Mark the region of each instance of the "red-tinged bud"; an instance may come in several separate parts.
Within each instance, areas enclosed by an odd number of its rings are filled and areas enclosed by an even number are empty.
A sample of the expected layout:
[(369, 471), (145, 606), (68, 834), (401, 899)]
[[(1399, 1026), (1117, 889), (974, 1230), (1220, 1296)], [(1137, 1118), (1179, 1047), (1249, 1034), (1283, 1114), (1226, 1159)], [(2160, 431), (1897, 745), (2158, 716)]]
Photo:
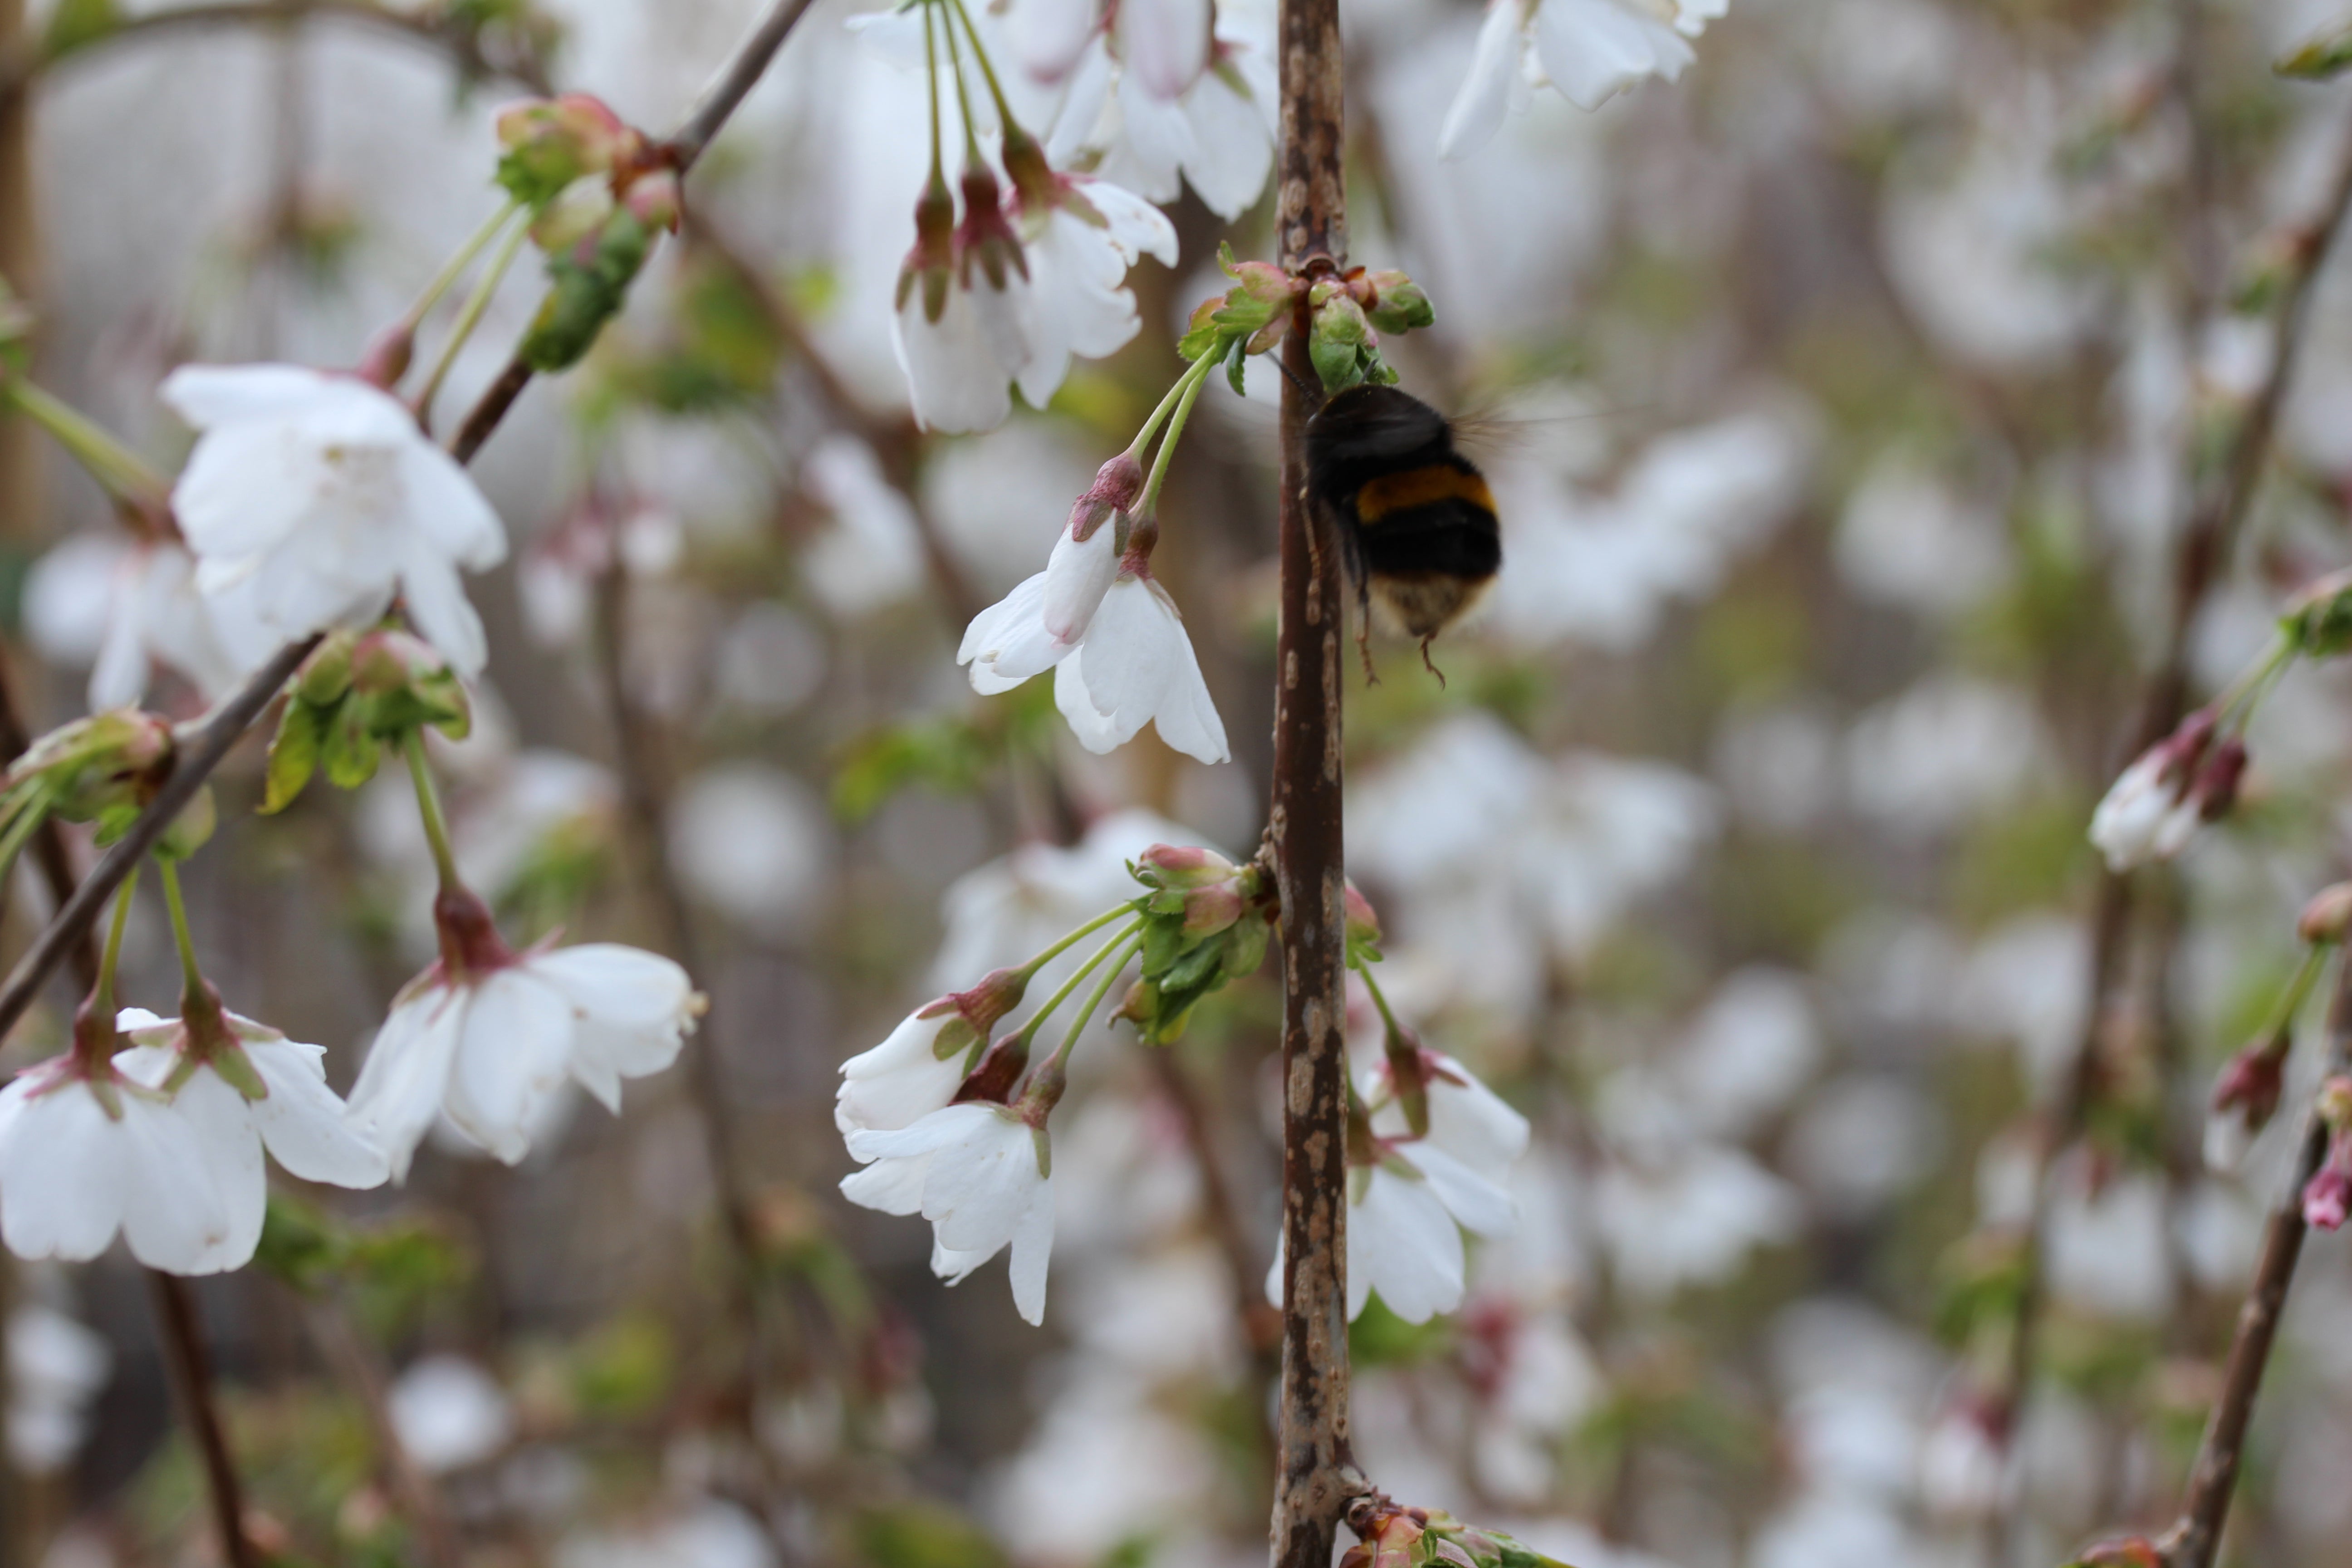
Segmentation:
[(359, 378), (387, 391), (397, 384), (412, 365), (415, 339), (412, 323), (397, 322), (380, 331), (368, 343), (355, 369)]
[(2340, 1228), (2352, 1213), (2352, 1136), (2339, 1131), (2331, 1137), (2326, 1160), (2305, 1188), (2302, 1200), (2305, 1221), (2313, 1227), (2331, 1231)]
[(1381, 940), (1381, 931), (1376, 910), (1349, 879), (1344, 885), (1344, 902), (1347, 942), (1350, 947), (1376, 943)]
[(499, 933), (492, 913), (486, 902), (469, 889), (461, 885), (441, 888), (434, 901), (434, 915), (444, 972), (453, 983), (485, 974), (513, 963), (516, 956)]
[[(1016, 1109), (1024, 1121), (1042, 1133), (1052, 1110), (1059, 1102), (1066, 1089), (1066, 1068), (1058, 1055), (1040, 1065), (1033, 1074)], [(1041, 1171), (1045, 1163), (1045, 1152), (1041, 1143)]]
[(682, 213), (682, 193), (677, 174), (674, 171), (663, 170), (640, 176), (630, 183), (624, 204), (644, 227), (676, 233), (680, 224)]
[(1187, 936), (1196, 938), (1210, 936), (1227, 930), (1242, 918), (1246, 904), (1236, 881), (1228, 881), (1191, 890), (1185, 895), (1183, 930)]
[(1120, 559), (1120, 570), (1124, 574), (1147, 578), (1150, 576), (1150, 559), (1155, 549), (1160, 531), (1156, 517), (1148, 514), (1131, 519), (1127, 547)]
[(394, 628), (381, 628), (361, 637), (351, 650), (350, 686), (363, 694), (379, 695), (407, 689), (415, 681), (440, 677), (449, 670), (446, 658), (427, 643), (409, 633)]
[(903, 310), (911, 291), (920, 283), (925, 321), (936, 323), (942, 316), (953, 275), (955, 226), (954, 199), (943, 181), (934, 178), (927, 186), (915, 209), (916, 240), (903, 261), (896, 290), (894, 310)]
[(1028, 1062), (1028, 1040), (1021, 1035), (1010, 1035), (993, 1042), (959, 1088), (952, 1103), (1006, 1103)]
[(2101, 1542), (2085, 1550), (2066, 1568), (2164, 1568), (2165, 1556), (2155, 1543), (2143, 1537), (2134, 1536)]
[(2275, 1112), (2283, 1089), (2283, 1058), (2279, 1047), (2281, 1041), (2266, 1038), (2247, 1045), (2232, 1058), (2217, 1079), (2210, 1104), (2215, 1112), (2233, 1110), (2242, 1115), (2251, 1129), (2257, 1131), (2267, 1123)]
[(2197, 773), (2191, 794), (2197, 804), (2200, 821), (2215, 822), (2233, 808), (2248, 760), (2247, 749), (2242, 738), (2233, 736), (2214, 746)]
[(974, 263), (989, 286), (1003, 293), (1016, 275), (1024, 280), (1029, 276), (1024, 251), (1003, 210), (1000, 187), (993, 174), (984, 166), (968, 167), (961, 180), (965, 215), (954, 236), (958, 283), (968, 289), (973, 287)]
[(1151, 874), (1145, 879), (1156, 886), (1175, 889), (1198, 889), (1232, 881), (1238, 868), (1222, 855), (1202, 846), (1151, 845), (1139, 858), (1139, 868)]
[(1020, 1005), (1025, 993), (1026, 977), (1021, 970), (1006, 967), (992, 971), (974, 985), (941, 1000), (961, 1013), (982, 1037), (986, 1037), (996, 1023)]
[(2340, 882), (2321, 889), (2305, 907), (2298, 920), (2298, 936), (2305, 942), (2316, 945), (2342, 945), (2352, 931), (2352, 882)]
[(1073, 540), (1084, 542), (1117, 513), (1129, 510), (1141, 494), (1146, 476), (1143, 467), (1132, 452), (1123, 452), (1101, 466), (1092, 485), (1073, 504), (1066, 530)]

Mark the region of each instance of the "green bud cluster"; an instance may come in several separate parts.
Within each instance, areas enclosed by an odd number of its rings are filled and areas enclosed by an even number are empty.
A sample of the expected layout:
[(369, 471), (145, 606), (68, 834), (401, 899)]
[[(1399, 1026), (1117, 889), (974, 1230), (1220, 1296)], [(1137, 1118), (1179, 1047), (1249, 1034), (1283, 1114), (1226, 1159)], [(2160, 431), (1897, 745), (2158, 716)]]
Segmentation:
[(1207, 357), (1225, 364), (1232, 385), (1239, 392), (1245, 358), (1275, 349), (1293, 325), (1303, 303), (1307, 318), (1309, 358), (1328, 393), (1366, 381), (1388, 384), (1398, 379), (1378, 353), (1381, 333), (1399, 333), (1432, 324), (1434, 313), (1424, 292), (1403, 271), (1355, 269), (1310, 282), (1267, 262), (1237, 262), (1229, 247), (1220, 247), (1220, 265), (1234, 286), (1197, 306), (1179, 343), (1179, 353), (1193, 363)]
[(452, 739), (463, 739), (470, 731), (470, 702), (460, 679), (435, 649), (407, 632), (382, 626), (363, 634), (344, 631), (331, 635), (306, 660), (290, 683), (289, 700), (269, 749), (263, 813), (276, 813), (289, 805), (320, 768), (337, 787), (354, 788), (373, 778), (385, 745), (400, 746), (410, 733), (430, 725)]
[(1156, 845), (1129, 869), (1150, 890), (1130, 903), (1141, 919), (1140, 978), (1131, 989), (1118, 1016), (1132, 1021), (1146, 1044), (1169, 1045), (1181, 1037), (1198, 1003), (1230, 982), (1255, 973), (1263, 962), (1272, 931), (1273, 903), (1268, 879), (1255, 865), (1237, 867), (1207, 848)]

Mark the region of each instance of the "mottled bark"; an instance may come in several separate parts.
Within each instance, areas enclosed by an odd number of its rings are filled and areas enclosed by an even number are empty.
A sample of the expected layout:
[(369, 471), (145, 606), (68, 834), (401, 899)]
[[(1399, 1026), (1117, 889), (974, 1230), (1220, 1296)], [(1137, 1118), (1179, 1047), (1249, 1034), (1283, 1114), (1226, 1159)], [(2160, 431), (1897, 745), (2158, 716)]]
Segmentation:
[[(1281, 603), (1270, 832), (1276, 857), (1285, 970), (1283, 1230), (1285, 1311), (1272, 1560), (1276, 1568), (1328, 1568), (1343, 1508), (1360, 1484), (1350, 1459), (1345, 1272), (1346, 1133), (1341, 689), (1345, 585), (1336, 522), (1307, 504), (1303, 437), (1311, 409), (1301, 388), (1312, 384), (1303, 305), (1283, 348), (1291, 374), (1283, 397), (1280, 518)], [(1279, 28), (1281, 100), (1277, 227), (1283, 265), (1297, 271), (1328, 270), (1345, 252), (1342, 183), (1343, 77), (1337, 0), (1282, 0)]]

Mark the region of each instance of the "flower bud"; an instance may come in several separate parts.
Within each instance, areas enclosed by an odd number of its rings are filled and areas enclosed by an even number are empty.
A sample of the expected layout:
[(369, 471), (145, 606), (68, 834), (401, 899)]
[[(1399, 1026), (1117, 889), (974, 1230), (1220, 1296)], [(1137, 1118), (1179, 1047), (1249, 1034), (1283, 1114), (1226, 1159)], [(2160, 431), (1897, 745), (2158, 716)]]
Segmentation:
[(1344, 903), (1347, 942), (1351, 949), (1360, 947), (1376, 947), (1382, 937), (1377, 912), (1350, 879), (1344, 883)]
[(2352, 1130), (2352, 1077), (2335, 1075), (2324, 1081), (2315, 1097), (2315, 1110), (2324, 1123), (2334, 1132), (2342, 1133)]
[(2204, 1154), (2207, 1165), (2221, 1172), (2234, 1169), (2243, 1157), (2246, 1149), (2274, 1115), (2282, 1095), (2284, 1039), (2273, 1037), (2259, 1039), (2243, 1047), (2224, 1068), (2215, 1082), (2205, 1133)]
[(380, 696), (411, 688), (416, 682), (446, 676), (450, 669), (444, 656), (413, 634), (393, 628), (381, 628), (358, 638), (350, 655), (350, 680), (352, 689), (365, 696)]
[(1020, 1005), (1024, 995), (1027, 980), (1023, 971), (1006, 966), (992, 971), (972, 986), (941, 1000), (951, 1005), (971, 1024), (981, 1038), (985, 1038), (995, 1024)]
[(1231, 880), (1189, 890), (1184, 897), (1183, 933), (1189, 938), (1203, 938), (1224, 931), (1239, 921), (1246, 905), (1236, 881)]
[(2316, 1228), (2332, 1231), (2340, 1228), (2352, 1213), (2352, 1148), (2347, 1148), (2347, 1134), (2338, 1132), (2331, 1138), (2326, 1163), (2305, 1185), (2301, 1202), (2305, 1224)]
[(961, 179), (965, 217), (956, 229), (955, 247), (960, 287), (972, 288), (971, 268), (976, 260), (990, 287), (1003, 293), (1015, 274), (1026, 280), (1029, 271), (1022, 244), (1004, 215), (999, 185), (993, 174), (983, 164), (967, 168)]
[(1157, 844), (1149, 847), (1139, 858), (1138, 877), (1157, 888), (1198, 889), (1233, 880), (1238, 868), (1217, 852), (1205, 847)]
[(2248, 751), (2242, 738), (2232, 736), (2216, 744), (2197, 772), (2190, 796), (2197, 806), (2199, 820), (2209, 823), (2220, 819), (2233, 807), (2248, 761)]
[(105, 711), (68, 723), (39, 738), (8, 768), (0, 786), (13, 791), (30, 783), (47, 797), (48, 809), (68, 821), (100, 821), (102, 837), (110, 837), (152, 797), (169, 773), (175, 745), (170, 724), (155, 715), (128, 708)]
[(2144, 1537), (2133, 1536), (2100, 1542), (2084, 1550), (2066, 1568), (2164, 1568), (2165, 1556), (2156, 1544)]
[(544, 254), (551, 257), (572, 249), (596, 234), (616, 208), (610, 183), (599, 176), (586, 176), (571, 183), (545, 204), (530, 226), (530, 241)]
[(682, 192), (677, 173), (665, 169), (640, 176), (629, 184), (625, 202), (626, 208), (649, 230), (677, 231), (683, 213)]
[(341, 629), (327, 635), (297, 670), (293, 690), (299, 700), (319, 707), (332, 706), (350, 689), (352, 678), (352, 661), (359, 634)]
[(541, 207), (574, 181), (585, 175), (609, 174), (627, 139), (627, 128), (609, 108), (592, 96), (575, 93), (513, 104), (497, 115), (496, 132), (504, 153), (499, 163), (497, 181), (517, 199), (534, 208)]
[(2347, 940), (2347, 932), (2352, 932), (2352, 882), (2339, 882), (2324, 889), (2305, 905), (2298, 920), (2297, 931), (2301, 941), (2316, 945), (2342, 945)]
[(1434, 312), (1424, 292), (1402, 271), (1384, 270), (1362, 274), (1351, 281), (1351, 287), (1373, 327), (1381, 332), (1402, 332), (1433, 324)]
[(2327, 574), (2305, 585), (2291, 602), (2280, 623), (2283, 632), (2296, 653), (2312, 658), (2329, 658), (2352, 650), (2352, 569)]

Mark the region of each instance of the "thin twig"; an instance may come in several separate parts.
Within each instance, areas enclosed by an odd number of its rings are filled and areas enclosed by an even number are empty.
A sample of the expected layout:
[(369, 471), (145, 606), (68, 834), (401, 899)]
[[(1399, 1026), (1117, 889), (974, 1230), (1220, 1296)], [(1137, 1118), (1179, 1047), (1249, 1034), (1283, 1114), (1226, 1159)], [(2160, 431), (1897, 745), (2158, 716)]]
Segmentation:
[[(1349, 1448), (1346, 1258), (1347, 1118), (1341, 760), (1341, 633), (1345, 614), (1340, 543), (1332, 520), (1307, 503), (1305, 447), (1307, 323), (1304, 299), (1282, 349), (1291, 372), (1283, 395), (1279, 515), (1280, 618), (1269, 834), (1276, 857), (1285, 974), (1283, 1225), (1284, 1345), (1271, 1551), (1274, 1568), (1329, 1568), (1343, 1508), (1364, 1486)], [(1345, 254), (1343, 171), (1344, 70), (1337, 0), (1282, 0), (1279, 10), (1280, 136), (1276, 230), (1283, 266), (1294, 272), (1333, 268)]]
[[(2241, 1310), (2224, 1369), (2222, 1388), (2202, 1436), (2179, 1521), (2158, 1544), (2167, 1568), (2210, 1568), (2220, 1543), (2243, 1456), (2244, 1440), (2306, 1232), (2302, 1194), (2325, 1158), (2330, 1134), (2315, 1108), (2307, 1113), (2296, 1162), (2287, 1185), (2268, 1221), (2255, 1276)], [(2352, 1071), (2352, 963), (2342, 964), (2328, 1019), (2330, 1075)]]
[[(2302, 353), (2305, 321), (2321, 268), (2352, 212), (2352, 127), (2348, 127), (2329, 200), (2297, 247), (2272, 326), (2270, 371), (2236, 428), (2221, 476), (2191, 511), (2176, 555), (2173, 612), (2162, 657), (2146, 684), (2124, 761), (2145, 751), (2176, 728), (2187, 709), (2190, 634), (2244, 528), (2267, 471), (2276, 425)], [(2021, 1262), (2023, 1276), (2000, 1408), (2011, 1425), (2026, 1395), (2035, 1363), (2043, 1287), (2040, 1261), (2047, 1233), (2055, 1157), (2076, 1137), (2096, 1095), (2110, 1006), (2129, 945), (2133, 902), (2128, 876), (2102, 867), (2095, 894), (2087, 1019), (2056, 1117), (2037, 1144), (2035, 1195)], [(2018, 1510), (2009, 1510), (1996, 1531), (1995, 1565), (2011, 1561)]]
[(184, 1279), (155, 1269), (146, 1270), (152, 1293), (168, 1374), (198, 1452), (224, 1554), (230, 1568), (258, 1568), (261, 1560), (244, 1527), (239, 1480), (213, 1394), (209, 1368), (191, 1288)]

